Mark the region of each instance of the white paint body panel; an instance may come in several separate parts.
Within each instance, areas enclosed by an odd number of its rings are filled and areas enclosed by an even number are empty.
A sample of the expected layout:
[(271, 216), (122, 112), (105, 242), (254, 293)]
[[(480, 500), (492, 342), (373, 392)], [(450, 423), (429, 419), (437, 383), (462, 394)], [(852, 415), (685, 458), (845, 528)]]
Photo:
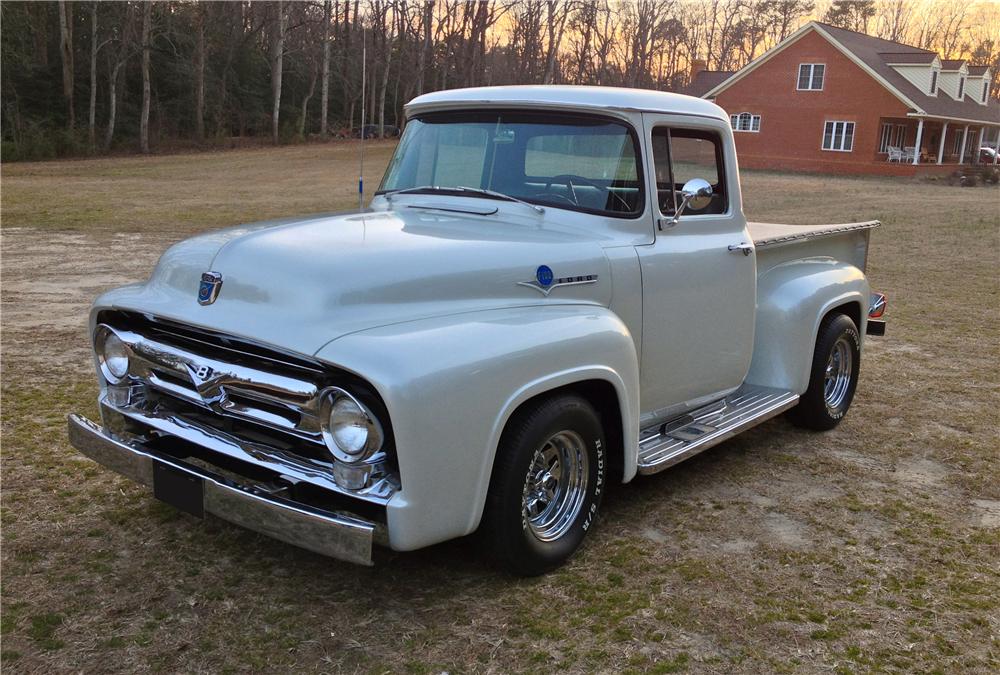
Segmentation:
[[(863, 272), (869, 230), (854, 229), (762, 247), (753, 256), (721, 252), (699, 288), (686, 288), (676, 273), (665, 273), (666, 287), (650, 287), (642, 265), (683, 271), (691, 252), (751, 238), (741, 208), (738, 171), (728, 119), (720, 108), (703, 100), (655, 92), (599, 88), (513, 87), (439, 92), (414, 99), (407, 112), (489, 106), (581, 110), (614, 116), (631, 124), (642, 139), (643, 161), (648, 163), (650, 126), (643, 116), (652, 111), (659, 123), (714, 129), (723, 136), (731, 209), (724, 217), (682, 217), (676, 232), (658, 232), (649, 194), (639, 218), (602, 217), (549, 206), (542, 215), (521, 204), (489, 200), (496, 214), (440, 212), (439, 207), (483, 209), (484, 199), (422, 194), (373, 199), (369, 212), (260, 223), (207, 234), (177, 244), (165, 252), (148, 282), (111, 291), (96, 301), (90, 321), (104, 308), (133, 310), (248, 339), (321, 360), (365, 378), (385, 400), (394, 432), (402, 487), (388, 505), (389, 544), (395, 549), (409, 550), (470, 533), (479, 525), (501, 432), (512, 413), (529, 398), (577, 381), (598, 380), (613, 388), (619, 404), (624, 440), (620, 453), (626, 482), (636, 474), (639, 423), (666, 414), (657, 400), (689, 407), (746, 382), (804, 392), (816, 330), (826, 310), (853, 301), (866, 310), (868, 287)], [(524, 285), (544, 263), (558, 276), (597, 275), (596, 283), (554, 289), (548, 296)], [(200, 274), (209, 270), (220, 272), (225, 282), (216, 303), (201, 307), (196, 299)], [(677, 340), (650, 340), (650, 309), (678, 314), (660, 318), (684, 327)], [(683, 377), (670, 381), (671, 370), (715, 362), (711, 383)], [(740, 311), (740, 328), (726, 333), (727, 320)], [(671, 301), (649, 304), (650, 293)]]

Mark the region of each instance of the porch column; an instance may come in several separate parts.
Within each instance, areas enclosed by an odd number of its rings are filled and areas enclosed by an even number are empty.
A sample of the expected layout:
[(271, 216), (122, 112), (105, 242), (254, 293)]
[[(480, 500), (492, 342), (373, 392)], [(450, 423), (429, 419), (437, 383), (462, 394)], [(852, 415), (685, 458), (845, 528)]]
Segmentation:
[(996, 165), (998, 164), (998, 159), (1000, 159), (1000, 127), (998, 127), (997, 140), (995, 147), (995, 151), (993, 159), (993, 164)]
[(965, 154), (966, 150), (967, 134), (968, 136), (969, 125), (965, 125), (962, 136), (961, 151), (959, 157), (959, 165), (964, 164)]
[(985, 129), (985, 125), (979, 128), (978, 141), (975, 146), (974, 159), (973, 164), (980, 164), (981, 160), (981, 153), (980, 149), (983, 145)]
[(937, 164), (941, 166), (943, 159), (943, 155), (945, 144), (946, 133), (948, 128), (948, 123), (944, 121), (943, 126), (941, 133), (941, 136), (939, 144), (939, 148), (937, 158)]
[(920, 118), (918, 125), (916, 134), (914, 158), (911, 162), (915, 165), (919, 164), (920, 153), (924, 120)]

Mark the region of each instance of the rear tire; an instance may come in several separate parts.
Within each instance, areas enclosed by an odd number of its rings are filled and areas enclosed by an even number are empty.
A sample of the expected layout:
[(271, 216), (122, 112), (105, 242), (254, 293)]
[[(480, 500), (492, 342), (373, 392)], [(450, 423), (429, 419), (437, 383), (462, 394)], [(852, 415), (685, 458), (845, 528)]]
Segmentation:
[(605, 485), (607, 468), (606, 443), (598, 415), (589, 402), (577, 395), (557, 395), (515, 413), (505, 429), (498, 449), (483, 519), (483, 532), (497, 560), (511, 572), (520, 576), (536, 576), (560, 566), (575, 552), (595, 522)]
[(861, 342), (859, 331), (851, 318), (842, 314), (834, 314), (826, 317), (819, 328), (810, 375), (809, 385), (798, 404), (791, 412), (791, 418), (797, 425), (814, 430), (829, 430), (836, 426), (846, 414), (852, 402), (858, 380)]

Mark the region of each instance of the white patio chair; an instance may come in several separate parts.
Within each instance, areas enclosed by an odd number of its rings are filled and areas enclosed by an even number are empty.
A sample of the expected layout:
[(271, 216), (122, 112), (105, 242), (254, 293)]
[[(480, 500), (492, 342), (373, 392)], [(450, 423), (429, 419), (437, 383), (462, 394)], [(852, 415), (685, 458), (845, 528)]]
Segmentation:
[(907, 162), (912, 162), (916, 155), (916, 147), (914, 146), (903, 147), (902, 157), (902, 161)]
[(887, 146), (887, 161), (901, 163), (903, 156), (903, 152), (900, 147)]

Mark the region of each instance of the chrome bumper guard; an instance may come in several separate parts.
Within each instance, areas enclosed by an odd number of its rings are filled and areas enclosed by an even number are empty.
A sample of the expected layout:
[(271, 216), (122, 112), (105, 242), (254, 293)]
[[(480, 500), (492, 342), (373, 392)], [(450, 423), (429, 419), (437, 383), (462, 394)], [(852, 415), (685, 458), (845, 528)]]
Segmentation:
[(84, 455), (128, 478), (149, 487), (154, 487), (154, 468), (168, 467), (171, 471), (201, 482), (203, 490), (201, 494), (203, 511), (230, 522), (311, 551), (357, 564), (372, 565), (372, 548), (375, 532), (375, 523), (295, 503), (231, 481), (201, 468), (173, 458), (165, 457), (138, 444), (130, 444), (117, 439), (98, 425), (79, 415), (71, 414), (68, 419), (68, 433), (71, 444)]

